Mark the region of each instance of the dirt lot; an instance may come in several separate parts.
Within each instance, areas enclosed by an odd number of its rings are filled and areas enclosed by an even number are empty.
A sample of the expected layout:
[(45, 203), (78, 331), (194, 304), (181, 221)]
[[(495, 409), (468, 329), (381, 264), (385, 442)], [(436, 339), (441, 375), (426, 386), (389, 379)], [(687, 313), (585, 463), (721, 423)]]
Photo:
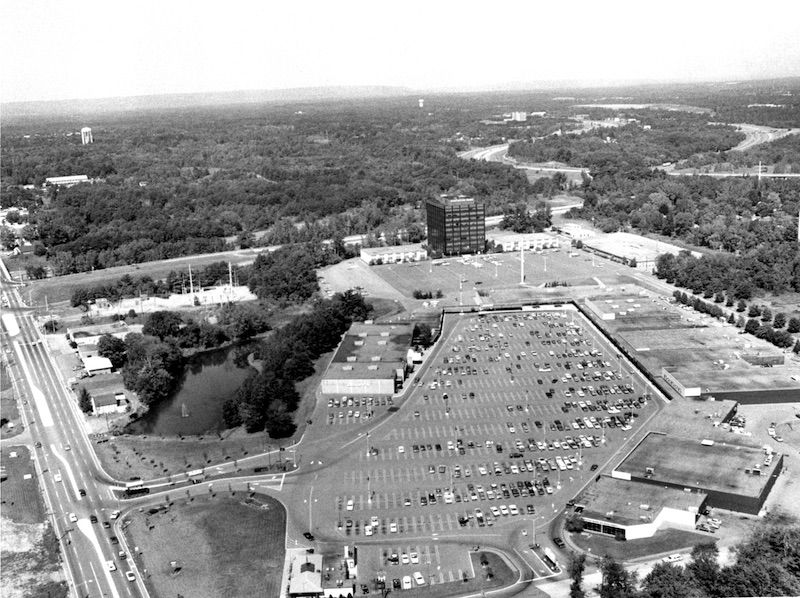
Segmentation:
[(66, 596), (67, 589), (61, 566), (58, 544), (49, 524), (45, 522), (45, 510), (38, 487), (36, 473), (28, 449), (23, 446), (7, 446), (2, 449), (2, 462), (9, 478), (2, 483), (2, 504), (0, 522), (0, 535), (2, 539), (0, 585), (4, 598), (16, 598), (24, 596)]
[(247, 494), (240, 492), (232, 496), (228, 493), (212, 498), (176, 501), (168, 508), (151, 515), (145, 510), (127, 517), (123, 523), (129, 546), (137, 546), (140, 552), (135, 557), (140, 573), (146, 572), (146, 583), (152, 596), (164, 598), (180, 595), (198, 598), (226, 598), (238, 596), (278, 596), (284, 562), (285, 511), (278, 501), (257, 494), (254, 501), (247, 501)]

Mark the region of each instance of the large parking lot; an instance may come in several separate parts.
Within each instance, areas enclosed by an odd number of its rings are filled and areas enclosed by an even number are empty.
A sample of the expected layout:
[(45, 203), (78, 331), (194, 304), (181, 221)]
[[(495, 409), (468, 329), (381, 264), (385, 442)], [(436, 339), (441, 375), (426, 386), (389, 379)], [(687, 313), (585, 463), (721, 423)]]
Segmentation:
[[(639, 375), (572, 306), (559, 308), (449, 316), (456, 319), (419, 375), (419, 383), (397, 413), (357, 441), (358, 449), (339, 471), (338, 491), (329, 496), (335, 516), (329, 523), (338, 536), (385, 547), (375, 566), (382, 570), (402, 564), (403, 554), (429, 555), (423, 544), (433, 538), (487, 534), (489, 525), (499, 530), (521, 529), (526, 536), (534, 523), (562, 509), (584, 483), (592, 478), (655, 408)], [(391, 555), (398, 554), (401, 562), (396, 565)], [(458, 579), (458, 567), (451, 572)]]

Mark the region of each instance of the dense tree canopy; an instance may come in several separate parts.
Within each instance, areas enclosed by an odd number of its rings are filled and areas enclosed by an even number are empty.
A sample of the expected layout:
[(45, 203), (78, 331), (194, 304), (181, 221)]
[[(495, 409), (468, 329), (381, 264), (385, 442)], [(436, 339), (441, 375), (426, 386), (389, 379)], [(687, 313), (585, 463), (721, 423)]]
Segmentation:
[(314, 374), (314, 361), (323, 353), (331, 350), (337, 346), (343, 334), (354, 320), (363, 320), (368, 316), (370, 308), (365, 304), (361, 295), (350, 292), (342, 294), (336, 294), (331, 300), (320, 300), (315, 303), (310, 313), (295, 317), (290, 323), (274, 332), (258, 349), (256, 355), (261, 362), (261, 371), (251, 376), (239, 390), (236, 398), (228, 401), (223, 410), (226, 425), (231, 427), (243, 424), (248, 432), (266, 429), (272, 438), (291, 436), (296, 428), (289, 415), (296, 410), (300, 398), (295, 388), (294, 383)]

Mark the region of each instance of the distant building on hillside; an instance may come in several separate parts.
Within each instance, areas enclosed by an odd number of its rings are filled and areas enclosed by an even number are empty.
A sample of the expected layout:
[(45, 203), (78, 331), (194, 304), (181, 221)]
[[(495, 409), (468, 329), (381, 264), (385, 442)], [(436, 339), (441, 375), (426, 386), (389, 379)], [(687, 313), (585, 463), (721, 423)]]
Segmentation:
[(93, 143), (93, 139), (92, 132), (91, 128), (87, 127), (83, 127), (81, 130), (81, 140), (83, 145), (85, 145)]
[(474, 199), (463, 196), (453, 197), (443, 195), (438, 198), (431, 198), (426, 201), (426, 210), (428, 237), (428, 244), (433, 252), (444, 256), (481, 253), (485, 250), (485, 207), (483, 203)]
[(69, 175), (71, 176), (51, 177), (45, 179), (45, 185), (65, 186), (69, 187), (80, 183), (91, 182), (87, 175)]

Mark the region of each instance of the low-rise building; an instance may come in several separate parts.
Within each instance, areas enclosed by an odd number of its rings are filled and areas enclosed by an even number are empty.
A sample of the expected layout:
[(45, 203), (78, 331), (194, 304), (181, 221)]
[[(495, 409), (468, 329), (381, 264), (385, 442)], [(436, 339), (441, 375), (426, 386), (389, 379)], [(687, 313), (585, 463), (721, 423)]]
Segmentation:
[(49, 185), (64, 186), (69, 187), (80, 183), (91, 182), (87, 175), (71, 175), (69, 176), (49, 177), (45, 179), (45, 186)]
[(84, 358), (82, 360), (86, 372), (91, 376), (98, 374), (107, 374), (112, 372), (113, 368), (113, 364), (108, 358), (95, 355)]
[(537, 251), (545, 249), (558, 248), (561, 246), (561, 241), (555, 236), (545, 233), (516, 233), (512, 231), (504, 230), (491, 230), (486, 232), (487, 240), (494, 242), (495, 246), (501, 246), (504, 252), (518, 251), (521, 249), (527, 251)]
[(109, 374), (109, 373), (100, 374), (81, 380), (79, 384), (78, 393), (82, 387), (88, 392), (92, 403), (94, 415), (112, 414), (125, 412), (128, 407), (128, 401), (125, 393), (123, 381), (121, 375), (117, 373)]
[(421, 243), (407, 245), (365, 248), (361, 247), (360, 256), (363, 261), (369, 265), (421, 261), (427, 259), (427, 251), (423, 248)]
[(409, 369), (409, 352), (413, 331), (413, 324), (388, 324), (354, 323), (343, 338), (321, 382), (321, 391), (326, 394), (353, 395), (394, 394), (401, 387)]
[(129, 326), (123, 321), (119, 321), (108, 324), (90, 325), (71, 328), (67, 329), (67, 334), (70, 340), (78, 345), (97, 345), (101, 337), (107, 334), (119, 338), (123, 340), (130, 332), (136, 331), (140, 332), (142, 327), (139, 325), (133, 327)]
[(678, 489), (665, 488), (603, 476), (599, 481), (588, 489), (576, 503), (576, 508), (586, 531), (615, 537), (620, 540), (631, 540), (651, 537), (660, 529), (666, 527), (676, 527), (693, 531), (699, 515), (703, 510), (708, 496), (701, 491), (686, 492)]

